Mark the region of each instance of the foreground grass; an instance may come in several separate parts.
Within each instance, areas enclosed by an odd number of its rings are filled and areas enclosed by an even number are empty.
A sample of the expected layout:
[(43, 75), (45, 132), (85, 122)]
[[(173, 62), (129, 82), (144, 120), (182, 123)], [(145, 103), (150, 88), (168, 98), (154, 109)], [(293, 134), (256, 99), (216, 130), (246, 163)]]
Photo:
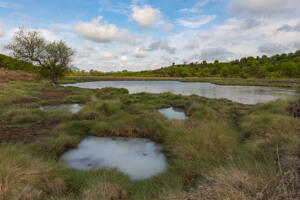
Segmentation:
[[(299, 156), (300, 144), (299, 139), (300, 121), (291, 116), (287, 108), (292, 101), (277, 101), (254, 106), (243, 105), (224, 100), (212, 100), (195, 96), (181, 96), (168, 93), (160, 94), (150, 94), (144, 93), (131, 95), (124, 89), (109, 89), (95, 90), (72, 88), (51, 88), (47, 82), (9, 82), (0, 84), (0, 199), (6, 200), (23, 199), (88, 200), (103, 199), (218, 199), (292, 199), (299, 196)], [(143, 137), (149, 138), (161, 144), (168, 159), (169, 166), (166, 172), (149, 179), (133, 182), (125, 175), (114, 169), (109, 170), (105, 169), (82, 171), (69, 168), (59, 160), (59, 156), (68, 149), (74, 148), (86, 135), (103, 136)], [(39, 109), (40, 105), (58, 104), (61, 103), (77, 103), (86, 105), (77, 115), (66, 112), (44, 112)], [(189, 119), (183, 121), (177, 120), (168, 120), (157, 112), (157, 108), (172, 106), (184, 108)]]

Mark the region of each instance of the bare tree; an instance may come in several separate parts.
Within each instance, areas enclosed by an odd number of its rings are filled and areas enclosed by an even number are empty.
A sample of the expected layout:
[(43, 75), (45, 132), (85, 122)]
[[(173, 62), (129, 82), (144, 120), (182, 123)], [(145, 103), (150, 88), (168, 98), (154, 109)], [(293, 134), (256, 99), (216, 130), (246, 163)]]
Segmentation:
[(31, 62), (37, 66), (38, 71), (42, 77), (49, 78), (53, 86), (56, 86), (58, 79), (64, 76), (65, 74), (70, 68), (71, 59), (74, 54), (74, 50), (68, 47), (64, 41), (54, 42), (48, 42), (40, 36), (38, 32), (34, 31), (27, 31), (21, 30), (16, 32), (12, 42), (5, 46), (5, 48), (12, 51), (12, 56), (20, 60)]

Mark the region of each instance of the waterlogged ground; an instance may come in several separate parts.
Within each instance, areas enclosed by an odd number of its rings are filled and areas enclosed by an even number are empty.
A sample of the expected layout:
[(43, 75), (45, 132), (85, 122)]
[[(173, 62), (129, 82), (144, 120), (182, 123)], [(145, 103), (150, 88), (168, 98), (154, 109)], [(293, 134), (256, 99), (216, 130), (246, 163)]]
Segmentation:
[(41, 110), (49, 112), (58, 111), (69, 111), (74, 114), (78, 113), (82, 108), (82, 106), (78, 104), (61, 104), (57, 105), (45, 105), (40, 107)]
[(166, 158), (162, 152), (161, 146), (147, 139), (114, 137), (110, 138), (104, 137), (87, 137), (79, 143), (78, 147), (65, 153), (61, 156), (61, 160), (67, 163), (71, 167), (78, 169), (89, 170), (87, 169), (111, 168), (115, 168), (128, 175), (133, 180), (139, 180), (149, 178), (163, 172), (167, 169), (167, 163)]
[(165, 116), (169, 119), (176, 119), (183, 120), (187, 118), (187, 115), (186, 117), (184, 109), (178, 108), (171, 107), (167, 108), (159, 109), (159, 112)]
[[(248, 105), (236, 103), (225, 99), (213, 99), (197, 96), (185, 96), (168, 93), (160, 94), (151, 94), (147, 93), (131, 94), (125, 89), (105, 88), (96, 90), (72, 87), (64, 87), (52, 88), (48, 82), (18, 82), (0, 83), (0, 198), (5, 200), (26, 199), (42, 200), (46, 199), (65, 200), (93, 200), (97, 199), (108, 200), (114, 199), (133, 200), (205, 200), (236, 199), (251, 200), (296, 199), (300, 196), (299, 175), (299, 140), (300, 120), (293, 117), (288, 108), (295, 100), (279, 100), (257, 105)], [(80, 156), (92, 152), (97, 161), (102, 158), (107, 159), (104, 167), (82, 170), (71, 167), (59, 158), (66, 153), (78, 150)], [(59, 105), (62, 104), (78, 104), (84, 106), (79, 113), (65, 112), (45, 112), (39, 108), (44, 105)], [(140, 147), (124, 142), (128, 139), (99, 141), (99, 146), (93, 141), (89, 141), (87, 146), (84, 145), (89, 137), (112, 138), (143, 138), (143, 142), (151, 140), (149, 149), (145, 142)], [(188, 117), (184, 120), (170, 120), (161, 113), (160, 108), (181, 108)], [(155, 161), (155, 144), (161, 147), (168, 164), (163, 167)], [(129, 175), (136, 171), (147, 176), (141, 179)], [(84, 163), (86, 157), (79, 163), (75, 160), (75, 164), (93, 165), (96, 161)], [(125, 166), (118, 165), (126, 162)], [(147, 165), (150, 169), (144, 170)], [(139, 159), (144, 161), (139, 164)]]
[(252, 104), (263, 103), (278, 99), (287, 99), (295, 97), (299, 94), (293, 89), (271, 87), (253, 86), (229, 86), (217, 85), (209, 83), (193, 82), (165, 81), (99, 81), (95, 82), (88, 82), (72, 84), (66, 84), (63, 86), (69, 86), (94, 89), (98, 88), (99, 89), (107, 87), (122, 88), (126, 88), (131, 94), (144, 92), (153, 93), (159, 93), (170, 92), (174, 94), (190, 95), (194, 94), (200, 96), (215, 99), (225, 98), (231, 100), (235, 102), (246, 104)]

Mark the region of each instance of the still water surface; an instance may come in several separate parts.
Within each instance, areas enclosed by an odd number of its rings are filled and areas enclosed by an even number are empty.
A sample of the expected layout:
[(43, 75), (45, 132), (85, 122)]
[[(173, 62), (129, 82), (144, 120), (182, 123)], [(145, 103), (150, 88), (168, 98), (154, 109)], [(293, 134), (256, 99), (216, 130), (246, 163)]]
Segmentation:
[(78, 113), (83, 107), (81, 105), (77, 104), (60, 104), (58, 105), (49, 105), (41, 106), (40, 109), (47, 112), (60, 111), (69, 111), (73, 113), (74, 114)]
[(246, 104), (252, 104), (263, 103), (278, 99), (284, 99), (296, 97), (297, 95), (296, 91), (292, 89), (272, 87), (252, 86), (229, 86), (217, 85), (209, 83), (193, 82), (167, 81), (97, 81), (95, 82), (88, 82), (72, 84), (66, 84), (63, 86), (71, 86), (83, 88), (88, 88), (92, 89), (109, 87), (120, 88), (124, 88), (128, 89), (129, 93), (138, 93), (142, 92), (155, 93), (159, 93), (170, 92), (175, 94), (190, 95), (194, 94), (199, 96), (216, 99), (225, 98), (231, 100), (235, 102)]
[(159, 109), (158, 111), (169, 119), (172, 120), (172, 119), (176, 119), (183, 120), (187, 118), (187, 116), (185, 114), (184, 109), (172, 107), (167, 108)]
[(79, 143), (78, 147), (65, 153), (61, 156), (61, 160), (67, 163), (71, 167), (82, 170), (105, 168), (115, 168), (129, 176), (133, 180), (146, 179), (163, 172), (167, 169), (167, 162), (166, 158), (162, 152), (161, 146), (148, 139), (113, 137), (91, 137), (86, 138)]

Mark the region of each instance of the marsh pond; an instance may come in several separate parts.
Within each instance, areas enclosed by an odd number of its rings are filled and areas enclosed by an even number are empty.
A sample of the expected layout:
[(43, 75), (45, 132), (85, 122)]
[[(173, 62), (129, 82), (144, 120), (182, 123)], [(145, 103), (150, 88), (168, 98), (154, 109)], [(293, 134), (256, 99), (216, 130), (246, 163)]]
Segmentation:
[(115, 137), (94, 137), (90, 136), (82, 140), (79, 144), (77, 148), (66, 152), (61, 156), (61, 160), (67, 163), (70, 167), (82, 170), (86, 170), (102, 168), (114, 168), (128, 175), (133, 180), (139, 180), (149, 178), (163, 172), (167, 169), (167, 163), (166, 158), (162, 152), (162, 147), (148, 139)]
[(87, 82), (71, 84), (65, 84), (62, 86), (70, 86), (84, 88), (95, 89), (99, 89), (107, 87), (120, 88), (126, 88), (130, 94), (137, 93), (145, 92), (152, 93), (159, 93), (170, 92), (174, 94), (189, 95), (196, 95), (213, 99), (217, 99), (224, 98), (236, 102), (244, 104), (250, 104), (265, 103), (273, 100), (280, 99), (287, 99), (296, 97), (298, 95), (295, 89), (291, 89), (275, 87), (251, 86), (230, 86), (218, 85), (209, 83), (197, 82), (164, 81), (97, 81), (95, 82)]
[(78, 104), (59, 104), (57, 105), (45, 105), (40, 107), (41, 110), (47, 112), (64, 111), (69, 111), (74, 114), (78, 113), (78, 112), (84, 107)]
[(184, 111), (184, 109), (172, 107), (168, 107), (170, 108), (163, 108), (158, 110), (160, 113), (166, 117), (171, 120), (173, 119), (182, 120), (187, 119), (187, 117)]

